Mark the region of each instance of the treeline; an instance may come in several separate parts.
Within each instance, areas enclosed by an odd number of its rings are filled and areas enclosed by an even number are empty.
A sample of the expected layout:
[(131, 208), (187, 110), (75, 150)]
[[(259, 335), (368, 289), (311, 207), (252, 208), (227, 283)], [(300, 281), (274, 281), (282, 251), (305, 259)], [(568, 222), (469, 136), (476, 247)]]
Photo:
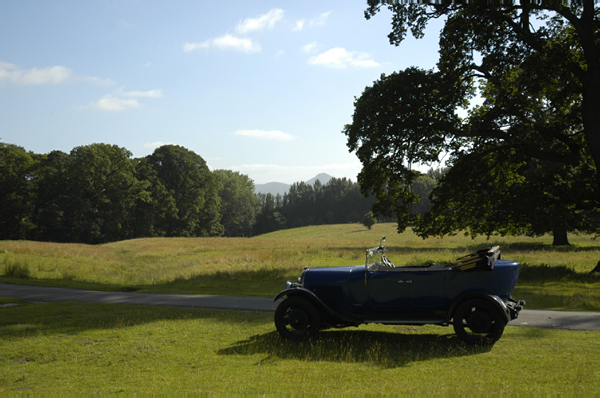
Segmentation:
[(34, 154), (14, 145), (0, 143), (0, 198), (2, 205), (0, 213), (0, 239), (22, 239), (63, 242), (100, 243), (139, 237), (170, 236), (222, 236), (226, 228), (221, 222), (221, 204), (219, 193), (223, 185), (217, 173), (212, 173), (200, 156), (180, 146), (166, 145), (155, 150), (152, 155), (134, 160), (130, 151), (115, 145), (98, 144), (76, 147), (69, 154), (55, 150), (47, 154)]
[(360, 186), (345, 178), (341, 179), (332, 178), (325, 186), (317, 180), (314, 186), (304, 182), (294, 183), (285, 195), (259, 194), (262, 205), (255, 227), (255, 233), (260, 234), (286, 228), (294, 228), (312, 225), (347, 223), (359, 222), (364, 215), (370, 211), (375, 201), (374, 197), (365, 198), (360, 192)]
[[(260, 234), (286, 228), (294, 228), (311, 225), (350, 223), (361, 222), (366, 213), (371, 211), (376, 200), (374, 196), (364, 197), (361, 193), (359, 184), (346, 179), (339, 179), (333, 178), (325, 186), (318, 181), (313, 185), (302, 182), (293, 184), (285, 195), (259, 194), (262, 205), (255, 227), (255, 233)], [(445, 171), (432, 169), (426, 175), (422, 175), (416, 179), (412, 186), (413, 191), (422, 198), (419, 202), (413, 204), (411, 210), (413, 214), (422, 214), (431, 208), (428, 196), (435, 185), (437, 180)], [(393, 221), (380, 215), (379, 215), (379, 221)]]
[[(282, 229), (311, 225), (358, 222), (371, 210), (375, 198), (362, 196), (358, 184), (346, 179), (333, 179), (324, 185), (317, 181), (314, 186), (303, 182), (293, 184), (285, 195), (254, 194), (254, 183), (248, 176), (228, 170), (210, 171), (202, 157), (180, 146), (166, 145), (156, 149), (152, 154), (142, 158), (132, 158), (131, 152), (115, 145), (97, 144), (76, 147), (69, 153), (54, 151), (47, 154), (35, 154), (15, 145), (0, 142), (0, 239), (23, 239), (43, 241), (88, 243), (95, 244), (141, 237), (167, 237), (250, 236)], [(414, 209), (424, 204), (426, 199)]]

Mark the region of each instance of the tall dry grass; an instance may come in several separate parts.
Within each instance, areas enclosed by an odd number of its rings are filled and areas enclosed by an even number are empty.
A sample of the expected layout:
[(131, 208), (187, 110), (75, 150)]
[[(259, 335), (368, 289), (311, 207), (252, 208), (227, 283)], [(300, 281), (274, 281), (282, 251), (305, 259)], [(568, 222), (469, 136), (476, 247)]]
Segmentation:
[(382, 234), (387, 236), (388, 257), (397, 265), (403, 265), (451, 262), (463, 255), (487, 246), (501, 245), (503, 258), (518, 261), (524, 264), (524, 272), (529, 269), (533, 279), (540, 279), (535, 273), (546, 275), (548, 267), (564, 271), (557, 277), (584, 275), (592, 269), (600, 258), (600, 241), (584, 235), (570, 235), (571, 247), (553, 247), (551, 235), (538, 238), (516, 237), (478, 237), (474, 239), (460, 235), (441, 238), (421, 239), (408, 230), (402, 234), (397, 234), (395, 224), (377, 224), (370, 231), (358, 224), (344, 224), (308, 227), (281, 231), (251, 238), (157, 238), (128, 240), (103, 245), (65, 244), (23, 241), (0, 241), (0, 272), (5, 271), (1, 279), (11, 278), (6, 271), (17, 266), (29, 275), (28, 283), (88, 287), (112, 290), (124, 288), (136, 290), (214, 294), (255, 295), (270, 296), (280, 290), (287, 279), (295, 280), (304, 267), (357, 265), (365, 262), (365, 248), (378, 245)]

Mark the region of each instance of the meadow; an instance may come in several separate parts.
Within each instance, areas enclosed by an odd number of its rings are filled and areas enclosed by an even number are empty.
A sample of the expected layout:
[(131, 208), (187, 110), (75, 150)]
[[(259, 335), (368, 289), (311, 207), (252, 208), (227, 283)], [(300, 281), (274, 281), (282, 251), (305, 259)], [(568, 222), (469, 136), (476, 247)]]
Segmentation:
[[(458, 340), (451, 327), (366, 325), (355, 328), (323, 331), (315, 340), (299, 343), (283, 341), (274, 329), (272, 313), (102, 304), (62, 303), (31, 303), (0, 297), (0, 395), (81, 393), (86, 394), (188, 393), (291, 394), (390, 394), (413, 393), (455, 394), (598, 394), (600, 390), (600, 343), (598, 332), (556, 330), (509, 326), (494, 347), (469, 347)], [(253, 238), (199, 238), (139, 239), (96, 246), (19, 241), (0, 241), (0, 282), (108, 290), (272, 297), (283, 288), (286, 279), (295, 279), (304, 266), (333, 266), (364, 263), (365, 248), (378, 245), (380, 236), (386, 235), (390, 258), (398, 265), (433, 262), (448, 262), (480, 248), (500, 244), (505, 258), (523, 262), (522, 274), (514, 296), (528, 299), (527, 308), (599, 310), (600, 277), (589, 273), (600, 257), (600, 245), (589, 236), (571, 236), (571, 247), (552, 248), (551, 237), (472, 239), (460, 236), (422, 240), (409, 231), (398, 236), (393, 224), (378, 224), (370, 231), (356, 224), (289, 229)]]
[(190, 294), (272, 297), (284, 287), (286, 280), (295, 280), (304, 267), (354, 265), (365, 263), (365, 248), (378, 245), (381, 235), (387, 236), (388, 257), (397, 265), (452, 262), (459, 257), (485, 247), (500, 244), (503, 258), (521, 262), (523, 266), (514, 297), (526, 300), (528, 309), (559, 309), (600, 310), (600, 275), (588, 273), (600, 259), (600, 242), (589, 235), (570, 235), (571, 246), (565, 247), (553, 247), (550, 235), (538, 238), (516, 237), (478, 237), (474, 239), (462, 235), (440, 238), (421, 239), (408, 230), (402, 234), (396, 233), (395, 224), (376, 224), (370, 231), (358, 224), (327, 225), (285, 230), (250, 238), (154, 238), (129, 240), (101, 245), (67, 244), (24, 241), (0, 241), (0, 282), (103, 290)]

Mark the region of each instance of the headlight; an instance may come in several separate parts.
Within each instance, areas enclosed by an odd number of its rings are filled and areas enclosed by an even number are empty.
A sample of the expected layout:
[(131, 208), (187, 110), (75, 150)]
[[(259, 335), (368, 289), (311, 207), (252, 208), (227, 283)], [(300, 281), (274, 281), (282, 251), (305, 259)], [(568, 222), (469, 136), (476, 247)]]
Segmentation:
[(305, 269), (297, 279), (297, 281), (295, 282), (286, 281), (286, 289), (296, 288), (301, 287), (303, 287), (304, 283), (304, 277), (307, 270), (305, 267)]

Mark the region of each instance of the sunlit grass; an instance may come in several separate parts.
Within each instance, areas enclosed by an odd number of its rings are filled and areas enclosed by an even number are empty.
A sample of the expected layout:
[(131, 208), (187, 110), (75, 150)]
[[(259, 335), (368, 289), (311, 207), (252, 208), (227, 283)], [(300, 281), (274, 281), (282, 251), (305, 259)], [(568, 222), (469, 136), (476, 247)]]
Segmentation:
[(291, 394), (404, 394), (408, 393), (465, 395), (514, 394), (598, 394), (600, 390), (600, 345), (597, 332), (582, 332), (516, 327), (507, 327), (503, 336), (492, 348), (476, 348), (463, 345), (448, 327), (429, 326), (421, 327), (365, 325), (358, 328), (323, 331), (316, 340), (300, 343), (284, 341), (274, 330), (272, 313), (222, 311), (121, 305), (60, 303), (25, 304), (0, 309), (0, 394), (9, 395), (17, 393), (53, 395), (76, 392), (80, 394), (186, 393)]
[[(376, 224), (370, 231), (359, 224), (326, 225), (279, 231), (251, 238), (159, 238), (130, 240), (101, 245), (64, 244), (23, 241), (0, 241), (0, 281), (8, 282), (107, 290), (134, 290), (138, 291), (271, 297), (283, 288), (286, 280), (295, 280), (305, 265), (311, 267), (357, 265), (365, 262), (365, 248), (378, 245), (381, 235), (387, 235), (388, 256), (397, 266), (407, 265), (451, 262), (459, 257), (484, 247), (500, 244), (503, 258), (521, 262), (523, 266), (521, 277), (514, 295), (524, 294), (529, 302), (528, 308), (599, 309), (600, 291), (600, 280), (597, 275), (589, 274), (600, 258), (600, 242), (587, 235), (570, 235), (571, 247), (553, 247), (551, 235), (538, 238), (518, 237), (478, 237), (474, 239), (460, 235), (441, 238), (420, 239), (409, 230), (397, 235), (395, 223)], [(24, 279), (6, 270), (23, 271), (29, 278)]]
[(491, 348), (476, 348), (463, 345), (449, 328), (434, 326), (417, 327), (368, 325), (350, 329), (323, 331), (316, 340), (300, 343), (284, 341), (274, 330), (272, 314), (259, 312), (218, 311), (157, 307), (98, 304), (46, 303), (0, 308), (0, 391), (2, 395), (19, 393), (48, 395), (75, 392), (81, 394), (160, 393), (323, 394), (396, 394), (400, 393), (482, 395), (507, 393), (564, 394), (600, 392), (600, 345), (597, 332), (580, 332), (514, 327), (507, 327), (503, 337)]

